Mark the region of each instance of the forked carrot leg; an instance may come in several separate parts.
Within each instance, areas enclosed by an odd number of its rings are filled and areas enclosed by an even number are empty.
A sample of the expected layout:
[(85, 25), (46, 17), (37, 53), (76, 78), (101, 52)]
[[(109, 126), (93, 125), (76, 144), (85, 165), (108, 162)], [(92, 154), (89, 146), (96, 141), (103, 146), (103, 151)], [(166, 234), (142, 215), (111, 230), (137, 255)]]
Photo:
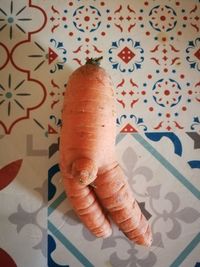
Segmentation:
[(80, 218), (81, 220), (85, 225), (95, 236), (100, 237), (106, 238), (112, 234), (112, 230), (110, 224), (108, 220), (105, 216), (101, 207), (97, 200), (93, 191), (91, 188), (82, 184), (77, 180), (69, 178), (65, 178), (64, 181), (64, 186), (68, 197), (76, 213)]
[(150, 246), (152, 241), (152, 235), (149, 226), (148, 222), (142, 213), (139, 206), (134, 197), (130, 187), (119, 165), (116, 165), (115, 167), (103, 174), (99, 175), (95, 181), (95, 192), (100, 200), (101, 204), (107, 209), (113, 220), (117, 224), (119, 228), (128, 238), (136, 243), (141, 245)]

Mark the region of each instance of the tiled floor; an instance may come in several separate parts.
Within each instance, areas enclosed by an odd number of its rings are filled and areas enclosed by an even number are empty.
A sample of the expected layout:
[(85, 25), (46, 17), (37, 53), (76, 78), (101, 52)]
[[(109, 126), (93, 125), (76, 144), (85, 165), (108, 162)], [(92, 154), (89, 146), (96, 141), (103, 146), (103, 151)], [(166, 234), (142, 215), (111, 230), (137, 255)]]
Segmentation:
[[(0, 5), (0, 188), (0, 266), (9, 267), (42, 267), (47, 266), (51, 267), (68, 266), (123, 267), (136, 266), (151, 267), (200, 266), (200, 179), (200, 144), (200, 114), (199, 110), (200, 94), (200, 2), (196, 0), (156, 0), (109, 1), (87, 0), (59, 0), (25, 1), (1, 0)], [(58, 163), (59, 132), (61, 124), (61, 113), (63, 97), (69, 75), (89, 57), (103, 56), (102, 65), (112, 77), (114, 83), (117, 109), (117, 131), (116, 148), (120, 164), (123, 168), (134, 193), (143, 211), (149, 220), (153, 230), (154, 238), (153, 246), (148, 249), (131, 244), (115, 226), (113, 236), (107, 239), (95, 239), (77, 219), (64, 193)]]

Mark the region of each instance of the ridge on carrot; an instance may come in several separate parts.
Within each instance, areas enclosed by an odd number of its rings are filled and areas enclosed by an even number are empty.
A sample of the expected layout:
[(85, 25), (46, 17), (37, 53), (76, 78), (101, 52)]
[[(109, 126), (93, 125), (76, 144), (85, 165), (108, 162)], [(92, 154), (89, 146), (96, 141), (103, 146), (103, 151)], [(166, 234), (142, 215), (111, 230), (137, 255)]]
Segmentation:
[(109, 219), (106, 214), (109, 214), (112, 219), (118, 226), (121, 231), (132, 241), (140, 245), (150, 246), (152, 242), (152, 233), (148, 222), (142, 213), (138, 204), (134, 197), (130, 187), (116, 159), (115, 146), (116, 131), (115, 118), (116, 111), (113, 84), (110, 77), (103, 68), (99, 66), (102, 58), (88, 59), (85, 65), (80, 67), (73, 72), (69, 79), (64, 99), (62, 118), (62, 127), (60, 137), (60, 167), (66, 193), (75, 211), (85, 225), (95, 236), (106, 238), (112, 234), (112, 229)]

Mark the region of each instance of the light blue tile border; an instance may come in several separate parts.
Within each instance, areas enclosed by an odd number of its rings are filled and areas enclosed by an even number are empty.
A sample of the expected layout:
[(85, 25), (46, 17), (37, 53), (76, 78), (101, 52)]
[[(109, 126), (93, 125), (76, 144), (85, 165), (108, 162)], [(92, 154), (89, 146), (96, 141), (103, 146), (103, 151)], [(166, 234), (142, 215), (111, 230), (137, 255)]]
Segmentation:
[(52, 215), (51, 214), (62, 202), (63, 201), (66, 199), (66, 195), (65, 192), (63, 192), (56, 198), (57, 199), (53, 201), (48, 207), (48, 216)]
[(153, 157), (157, 159), (175, 178), (184, 186), (199, 200), (200, 200), (200, 191), (184, 176), (166, 159), (148, 142), (138, 133), (134, 133), (132, 134), (131, 134), (135, 139), (137, 141), (149, 152), (151, 153)]
[(177, 267), (181, 266), (181, 264), (192, 251), (200, 242), (200, 234), (199, 232), (187, 246), (180, 254), (170, 266), (171, 267)]
[[(189, 182), (187, 178), (180, 173), (175, 167), (156, 150), (149, 142), (138, 133), (132, 133), (131, 136), (137, 141), (155, 158), (184, 186), (198, 199), (200, 200), (200, 192), (194, 185)], [(84, 267), (95, 267), (64, 235), (48, 220), (48, 230), (68, 249)], [(200, 232), (194, 238), (180, 254), (170, 266), (171, 267), (179, 267), (180, 265), (200, 242)], [(66, 198), (65, 192), (62, 192), (52, 204), (48, 208), (48, 217)], [(116, 139), (116, 145), (128, 134), (119, 133)]]
[(81, 252), (71, 243), (72, 242), (58, 230), (51, 221), (48, 220), (48, 230), (64, 245), (67, 249), (67, 250), (71, 252), (81, 264), (85, 267), (95, 267)]

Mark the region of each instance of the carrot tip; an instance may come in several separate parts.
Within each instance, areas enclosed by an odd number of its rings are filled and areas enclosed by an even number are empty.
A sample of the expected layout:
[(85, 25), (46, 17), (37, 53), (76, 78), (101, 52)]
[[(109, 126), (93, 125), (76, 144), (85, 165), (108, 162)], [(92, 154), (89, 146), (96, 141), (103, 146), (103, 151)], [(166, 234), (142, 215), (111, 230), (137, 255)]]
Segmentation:
[(95, 236), (100, 237), (104, 239), (105, 239), (111, 236), (112, 234), (112, 229), (111, 228), (109, 229), (105, 232), (104, 231), (102, 235), (102, 233), (98, 235)]

